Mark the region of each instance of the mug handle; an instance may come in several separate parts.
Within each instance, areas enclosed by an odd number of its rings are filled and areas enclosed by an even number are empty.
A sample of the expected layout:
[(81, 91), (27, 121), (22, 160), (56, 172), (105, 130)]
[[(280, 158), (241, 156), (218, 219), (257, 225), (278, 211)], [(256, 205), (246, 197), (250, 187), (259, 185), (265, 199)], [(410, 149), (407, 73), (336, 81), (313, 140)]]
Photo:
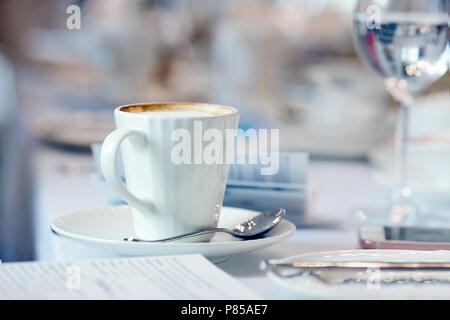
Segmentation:
[(151, 203), (146, 203), (139, 199), (128, 190), (123, 182), (117, 168), (118, 152), (121, 144), (125, 139), (130, 138), (135, 140), (139, 145), (144, 146), (147, 142), (146, 136), (136, 130), (122, 129), (116, 129), (107, 136), (102, 144), (100, 156), (101, 168), (106, 181), (113, 191), (115, 192), (130, 205), (141, 212), (149, 212), (152, 205)]

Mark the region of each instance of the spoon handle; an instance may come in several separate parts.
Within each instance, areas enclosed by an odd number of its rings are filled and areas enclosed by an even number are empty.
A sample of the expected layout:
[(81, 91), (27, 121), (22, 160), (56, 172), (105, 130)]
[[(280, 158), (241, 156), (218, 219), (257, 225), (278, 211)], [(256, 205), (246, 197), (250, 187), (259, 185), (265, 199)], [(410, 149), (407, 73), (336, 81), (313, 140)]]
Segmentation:
[(163, 239), (155, 240), (146, 240), (135, 238), (126, 238), (123, 240), (138, 242), (167, 242), (184, 239), (212, 233), (219, 232), (225, 232), (234, 235), (234, 233), (230, 230), (223, 228), (209, 228), (203, 230), (185, 234), (172, 237)]

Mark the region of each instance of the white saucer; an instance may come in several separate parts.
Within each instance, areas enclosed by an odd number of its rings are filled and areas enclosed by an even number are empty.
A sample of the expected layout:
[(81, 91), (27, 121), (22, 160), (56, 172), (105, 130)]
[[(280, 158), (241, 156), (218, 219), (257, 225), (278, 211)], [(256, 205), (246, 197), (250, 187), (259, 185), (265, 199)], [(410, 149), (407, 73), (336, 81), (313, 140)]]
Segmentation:
[[(257, 250), (269, 246), (286, 239), (295, 233), (296, 228), (291, 222), (284, 220), (266, 235), (262, 238), (251, 240), (241, 240), (230, 235), (217, 232), (210, 242), (186, 243), (169, 242), (163, 243), (126, 242), (122, 239), (126, 237), (135, 236), (130, 207), (126, 206), (115, 206), (106, 208), (89, 210), (67, 214), (56, 218), (51, 225), (51, 230), (57, 234), (102, 249), (119, 254), (132, 256), (167, 255), (199, 253), (209, 258), (225, 257), (234, 254)], [(260, 212), (230, 207), (223, 207), (218, 225), (220, 227), (231, 228), (245, 220), (251, 218)]]
[[(302, 297), (328, 299), (442, 299), (450, 299), (449, 283), (432, 284), (422, 283), (399, 283), (376, 286), (376, 274), (374, 273), (370, 281), (364, 281), (360, 283), (338, 284), (331, 285), (323, 282), (311, 275), (307, 275), (282, 277), (269, 270), (267, 275), (278, 284), (295, 292), (301, 294)], [(371, 261), (380, 262), (396, 262), (409, 263), (418, 262), (429, 263), (433, 262), (438, 263), (450, 263), (450, 251), (445, 250), (435, 251), (391, 250), (369, 250), (343, 250), (309, 253), (283, 259), (276, 260), (276, 262), (283, 263), (288, 263), (296, 261), (316, 261), (339, 262), (350, 261), (367, 262)], [(405, 271), (410, 278), (414, 272), (417, 277), (426, 277), (427, 271)], [(389, 271), (364, 269), (362, 270), (356, 270), (355, 273), (382, 272), (389, 275)], [(444, 278), (449, 272), (445, 271)]]

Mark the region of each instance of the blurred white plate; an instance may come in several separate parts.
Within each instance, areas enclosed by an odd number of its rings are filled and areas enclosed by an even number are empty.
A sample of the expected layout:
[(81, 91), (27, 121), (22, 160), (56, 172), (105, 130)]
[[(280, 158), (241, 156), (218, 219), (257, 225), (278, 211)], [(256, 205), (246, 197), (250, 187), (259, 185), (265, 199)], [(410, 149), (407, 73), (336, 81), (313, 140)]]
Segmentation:
[[(353, 133), (348, 136), (338, 136), (331, 130), (323, 129), (321, 135), (310, 134), (305, 128), (298, 126), (285, 126), (280, 129), (280, 149), (285, 150), (296, 150), (305, 151), (314, 156), (341, 158), (362, 158), (366, 156), (383, 137), (376, 133), (371, 136), (364, 136)], [(386, 133), (390, 130), (386, 128)]]
[(92, 143), (98, 143), (103, 141), (107, 134), (115, 129), (112, 111), (103, 112), (83, 110), (84, 111), (76, 111), (47, 115), (34, 119), (32, 123), (32, 132), (38, 137), (44, 141), (63, 146), (89, 148)]
[[(293, 235), (296, 229), (290, 221), (284, 220), (264, 237), (251, 240), (242, 240), (223, 233), (217, 233), (210, 242), (184, 243), (178, 242), (156, 243), (134, 242), (125, 242), (122, 238), (135, 236), (130, 206), (115, 206), (101, 209), (93, 209), (69, 214), (56, 218), (51, 225), (52, 231), (59, 235), (64, 236), (79, 242), (115, 253), (131, 256), (188, 254), (199, 253), (209, 258), (225, 257), (234, 254), (254, 251), (274, 244), (284, 240)], [(223, 207), (219, 220), (218, 227), (231, 228), (245, 220), (253, 217), (260, 212), (230, 207)]]
[(299, 80), (299, 84), (287, 87), (285, 97), (289, 112), (288, 114), (283, 115), (289, 124), (285, 126), (280, 126), (280, 148), (291, 150), (304, 150), (314, 155), (349, 158), (364, 157), (375, 146), (392, 132), (392, 115), (388, 106), (387, 95), (380, 81), (362, 81), (362, 79), (369, 80), (373, 77), (367, 74), (361, 67), (359, 63), (343, 59), (338, 62), (326, 62), (305, 68), (301, 70), (303, 80)]
[[(432, 284), (420, 283), (422, 284), (403, 283), (399, 283), (377, 286), (376, 279), (376, 275), (369, 281), (361, 283), (336, 284), (332, 285), (323, 282), (314, 276), (308, 275), (281, 277), (272, 271), (268, 271), (268, 276), (273, 280), (280, 285), (306, 297), (320, 298), (357, 299), (450, 299), (449, 283)], [(450, 251), (423, 251), (401, 250), (340, 250), (338, 251), (319, 252), (304, 254), (284, 259), (276, 260), (276, 262), (285, 263), (300, 261), (342, 262), (347, 261), (368, 262), (372, 261), (381, 262), (401, 262), (406, 263), (411, 262), (437, 262), (450, 263)], [(357, 270), (355, 272), (375, 272), (378, 270)], [(421, 270), (421, 276), (427, 273)], [(406, 271), (410, 275), (410, 271)], [(446, 275), (450, 271), (446, 271)]]

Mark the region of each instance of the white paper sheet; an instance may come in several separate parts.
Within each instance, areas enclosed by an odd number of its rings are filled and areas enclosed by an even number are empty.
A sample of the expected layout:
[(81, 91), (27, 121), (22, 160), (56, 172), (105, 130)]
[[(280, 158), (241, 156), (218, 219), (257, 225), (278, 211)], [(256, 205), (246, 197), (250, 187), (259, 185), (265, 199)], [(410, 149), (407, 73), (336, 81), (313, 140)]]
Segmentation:
[(261, 297), (221, 270), (201, 255), (181, 255), (177, 256), (147, 257), (69, 262), (42, 262), (8, 263), (0, 265), (0, 299), (225, 299), (261, 299)]

